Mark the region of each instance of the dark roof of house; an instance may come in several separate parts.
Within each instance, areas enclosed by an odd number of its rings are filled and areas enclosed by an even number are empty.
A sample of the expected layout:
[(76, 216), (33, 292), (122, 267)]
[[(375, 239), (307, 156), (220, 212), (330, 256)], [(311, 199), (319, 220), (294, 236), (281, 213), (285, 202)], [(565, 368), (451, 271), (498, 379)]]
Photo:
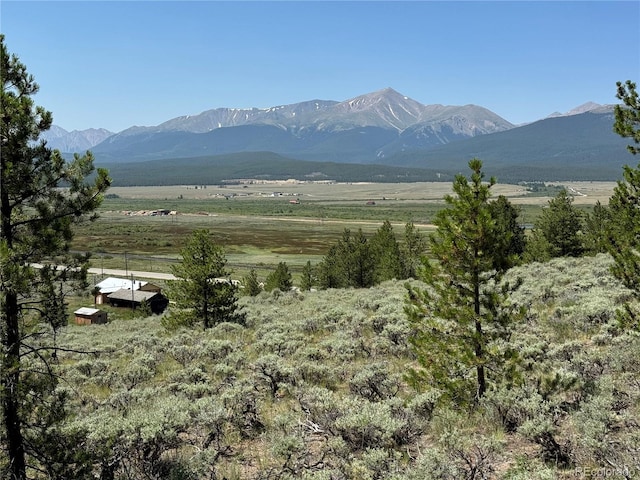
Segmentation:
[(129, 289), (120, 289), (108, 295), (108, 299), (112, 299), (130, 301), (140, 303), (146, 300), (147, 301), (157, 296), (163, 297), (159, 292), (150, 292), (138, 290), (133, 291)]

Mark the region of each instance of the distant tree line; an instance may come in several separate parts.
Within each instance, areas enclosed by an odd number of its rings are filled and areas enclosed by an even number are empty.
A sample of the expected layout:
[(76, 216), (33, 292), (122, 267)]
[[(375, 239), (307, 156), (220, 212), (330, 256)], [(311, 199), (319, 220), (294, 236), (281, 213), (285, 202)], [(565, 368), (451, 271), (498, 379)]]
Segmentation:
[[(354, 233), (347, 227), (343, 232), (342, 236), (335, 244), (331, 245), (328, 252), (317, 265), (312, 265), (311, 261), (307, 261), (302, 270), (299, 287), (302, 291), (308, 291), (314, 288), (326, 289), (331, 288), (366, 288), (387, 280), (415, 278), (426, 247), (426, 240), (412, 222), (405, 224), (403, 241), (398, 241), (392, 225), (386, 220), (373, 236), (367, 237), (360, 228)], [(254, 296), (261, 292), (274, 290), (287, 291), (294, 287), (291, 274), (285, 261), (280, 263), (266, 278), (265, 282), (260, 282), (254, 268), (243, 278), (244, 294)]]
[(321, 288), (366, 288), (386, 280), (395, 279), (404, 279), (415, 276), (420, 257), (424, 253), (425, 241), (420, 233), (412, 222), (405, 224), (404, 242), (398, 243), (393, 227), (389, 221), (385, 221), (372, 237), (367, 238), (360, 228), (354, 233), (349, 229), (345, 229), (340, 240), (330, 247), (323, 259), (316, 267), (316, 275), (317, 285)]

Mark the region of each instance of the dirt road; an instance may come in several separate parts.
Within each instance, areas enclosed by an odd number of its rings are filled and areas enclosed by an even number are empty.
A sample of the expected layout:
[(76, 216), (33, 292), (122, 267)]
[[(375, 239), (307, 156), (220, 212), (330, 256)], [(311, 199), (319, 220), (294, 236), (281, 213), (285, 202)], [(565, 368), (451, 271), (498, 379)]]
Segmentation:
[(153, 272), (135, 271), (131, 270), (98, 268), (89, 268), (87, 273), (91, 274), (111, 276), (122, 278), (128, 278), (132, 276), (136, 278), (170, 280), (175, 280), (177, 277), (169, 273)]

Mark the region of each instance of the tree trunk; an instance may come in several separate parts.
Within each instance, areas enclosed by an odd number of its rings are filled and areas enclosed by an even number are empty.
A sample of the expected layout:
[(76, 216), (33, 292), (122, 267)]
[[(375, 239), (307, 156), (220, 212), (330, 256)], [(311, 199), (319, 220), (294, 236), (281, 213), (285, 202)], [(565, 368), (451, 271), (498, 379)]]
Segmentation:
[[(205, 330), (210, 328), (209, 311), (208, 293), (205, 289), (205, 298), (203, 306), (203, 327)], [(209, 288), (208, 284), (207, 286), (206, 284), (205, 288)]]
[[(0, 396), (2, 404), (2, 416), (7, 438), (7, 449), (9, 456), (9, 470), (10, 480), (26, 480), (26, 473), (25, 450), (20, 411), (20, 379), (21, 365), (20, 350), (21, 342), (20, 333), (18, 295), (10, 285), (4, 285), (4, 280), (0, 288), (4, 290), (3, 323), (0, 327), (2, 346), (4, 354), (0, 360)], [(13, 244), (13, 226), (11, 222), (12, 209), (6, 186), (3, 181), (0, 190), (0, 214), (1, 218), (0, 239), (4, 241), (7, 248), (11, 251)], [(6, 179), (6, 161), (3, 157), (0, 166), (0, 178)]]
[(7, 448), (9, 456), (9, 470), (10, 480), (26, 480), (26, 472), (24, 444), (19, 407), (20, 403), (19, 395), (20, 387), (20, 339), (18, 315), (18, 303), (16, 294), (12, 291), (5, 293), (6, 333), (2, 343), (6, 353), (3, 359), (2, 387), (3, 393), (2, 408), (3, 418), (7, 439)]
[(476, 367), (478, 390), (478, 398), (480, 398), (485, 394), (486, 390), (486, 383), (484, 367), (483, 363), (483, 358), (484, 354), (481, 342), (482, 334), (482, 326), (480, 321), (476, 321), (476, 335), (479, 337), (476, 341), (475, 352), (476, 360), (480, 362)]
[(475, 280), (474, 291), (474, 302), (475, 324), (475, 356), (478, 363), (476, 367), (478, 392), (477, 395), (479, 400), (486, 393), (486, 381), (484, 367), (483, 363), (484, 359), (483, 338), (482, 323), (480, 319), (481, 308), (480, 303), (480, 289), (479, 274), (476, 274), (474, 280)]

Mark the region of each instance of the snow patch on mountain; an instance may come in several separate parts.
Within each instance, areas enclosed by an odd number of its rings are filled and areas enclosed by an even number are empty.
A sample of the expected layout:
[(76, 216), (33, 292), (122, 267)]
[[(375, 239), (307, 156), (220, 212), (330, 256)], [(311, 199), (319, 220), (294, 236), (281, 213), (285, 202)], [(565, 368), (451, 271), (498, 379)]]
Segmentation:
[(570, 116), (577, 115), (589, 112), (600, 113), (604, 113), (608, 111), (613, 110), (613, 105), (609, 104), (604, 105), (593, 102), (590, 101), (576, 107), (564, 113), (555, 112), (547, 116), (546, 118), (552, 118)]

